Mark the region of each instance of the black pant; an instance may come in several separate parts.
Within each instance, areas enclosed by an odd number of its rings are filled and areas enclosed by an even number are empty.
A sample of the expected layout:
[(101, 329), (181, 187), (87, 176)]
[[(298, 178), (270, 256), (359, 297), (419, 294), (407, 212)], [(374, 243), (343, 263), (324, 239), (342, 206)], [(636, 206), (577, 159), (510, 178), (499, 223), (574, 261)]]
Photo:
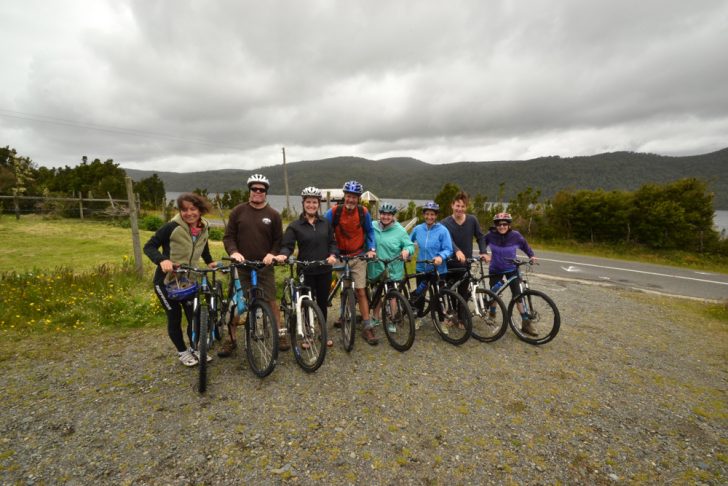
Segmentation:
[(167, 327), (168, 335), (179, 352), (185, 351), (187, 347), (185, 344), (181, 328), (182, 312), (183, 310), (187, 321), (187, 334), (189, 342), (192, 343), (192, 327), (191, 323), (193, 318), (192, 298), (184, 302), (170, 300), (167, 294), (164, 284), (155, 283), (154, 289), (156, 294), (166, 313), (167, 319)]
[(331, 284), (332, 272), (329, 272), (311, 275), (312, 274), (304, 274), (304, 284), (311, 288), (313, 297), (323, 314), (324, 322), (327, 322), (328, 308), (327, 302), (329, 289)]

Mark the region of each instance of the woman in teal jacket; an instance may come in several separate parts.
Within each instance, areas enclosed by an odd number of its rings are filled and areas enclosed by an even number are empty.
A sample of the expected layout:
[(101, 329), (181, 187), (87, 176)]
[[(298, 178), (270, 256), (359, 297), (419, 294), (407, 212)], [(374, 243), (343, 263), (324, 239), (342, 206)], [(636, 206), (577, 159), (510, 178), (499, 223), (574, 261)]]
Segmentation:
[[(414, 251), (414, 247), (405, 229), (395, 218), (397, 209), (393, 204), (385, 202), (379, 208), (380, 219), (372, 224), (376, 241), (377, 257), (386, 260), (394, 258), (400, 254), (405, 261)], [(367, 276), (369, 281), (374, 282), (382, 276), (384, 269), (384, 263), (380, 261), (368, 263)], [(395, 261), (388, 265), (390, 279), (397, 280), (404, 279), (404, 261)], [(374, 311), (375, 316), (381, 316), (381, 303)], [(378, 325), (380, 320), (375, 317), (373, 324)], [(396, 332), (394, 325), (390, 323), (392, 327), (389, 332)]]
[[(380, 220), (373, 222), (377, 252), (377, 258), (386, 259), (396, 258), (400, 254), (405, 261), (414, 251), (414, 246), (404, 228), (395, 218), (397, 209), (393, 204), (385, 202), (381, 204), (379, 210)], [(378, 261), (369, 263), (367, 271), (368, 280), (373, 281), (377, 280), (384, 270), (384, 263)], [(404, 276), (404, 263), (397, 261), (389, 264), (389, 275), (394, 280), (402, 280)]]

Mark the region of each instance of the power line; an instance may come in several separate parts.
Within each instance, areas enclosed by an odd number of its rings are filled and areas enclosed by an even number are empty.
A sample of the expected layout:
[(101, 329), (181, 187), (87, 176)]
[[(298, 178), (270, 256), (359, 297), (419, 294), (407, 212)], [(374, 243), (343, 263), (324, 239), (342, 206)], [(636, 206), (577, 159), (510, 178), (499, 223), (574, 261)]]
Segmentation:
[(80, 128), (109, 133), (129, 135), (150, 138), (163, 138), (172, 141), (176, 141), (222, 148), (228, 148), (243, 151), (248, 149), (242, 147), (224, 144), (197, 139), (186, 138), (166, 133), (147, 131), (118, 127), (85, 123), (61, 118), (44, 115), (34, 114), (0, 108), (0, 116), (9, 118), (22, 120), (76, 128)]

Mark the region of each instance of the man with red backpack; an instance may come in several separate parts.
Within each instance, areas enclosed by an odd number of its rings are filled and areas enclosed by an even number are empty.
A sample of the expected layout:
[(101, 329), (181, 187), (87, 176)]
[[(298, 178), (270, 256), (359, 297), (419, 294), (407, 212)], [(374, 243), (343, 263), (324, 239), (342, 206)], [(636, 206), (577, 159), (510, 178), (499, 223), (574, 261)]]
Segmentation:
[[(333, 206), (324, 215), (333, 226), (337, 245), (341, 256), (359, 256), (365, 254), (367, 258), (374, 258), (376, 254), (376, 243), (371, 216), (366, 207), (359, 204), (364, 187), (358, 182), (353, 180), (345, 183), (343, 187), (344, 195), (344, 202)], [(366, 282), (367, 262), (360, 260), (351, 260), (350, 267), (363, 324), (363, 337), (368, 344), (373, 345), (379, 344), (375, 335), (373, 326), (370, 321), (368, 300), (366, 294)]]

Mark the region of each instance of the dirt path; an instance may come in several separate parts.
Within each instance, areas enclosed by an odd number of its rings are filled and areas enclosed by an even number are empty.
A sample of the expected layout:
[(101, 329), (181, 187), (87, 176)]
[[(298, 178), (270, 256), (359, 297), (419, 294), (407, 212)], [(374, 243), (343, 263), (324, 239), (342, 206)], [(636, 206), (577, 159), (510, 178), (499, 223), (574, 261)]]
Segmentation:
[(492, 345), (470, 341), (458, 348), (441, 341), (430, 326), (419, 331), (412, 351), (400, 355), (386, 344), (370, 347), (359, 338), (351, 355), (337, 344), (318, 373), (307, 375), (298, 368), (290, 352), (283, 355), (274, 374), (262, 381), (253, 376), (242, 356), (212, 362), (209, 393), (202, 398), (192, 390), (197, 371), (183, 368), (174, 357), (163, 328), (58, 340), (50, 346), (47, 339), (0, 343), (0, 358), (5, 372), (0, 433), (0, 484), (232, 484), (327, 483), (342, 484), (623, 483), (690, 483), (725, 484), (728, 479), (728, 324), (697, 315), (696, 305), (606, 288), (532, 278), (532, 285), (552, 295), (562, 311), (562, 330), (554, 342), (536, 348), (518, 341), (511, 332)]

